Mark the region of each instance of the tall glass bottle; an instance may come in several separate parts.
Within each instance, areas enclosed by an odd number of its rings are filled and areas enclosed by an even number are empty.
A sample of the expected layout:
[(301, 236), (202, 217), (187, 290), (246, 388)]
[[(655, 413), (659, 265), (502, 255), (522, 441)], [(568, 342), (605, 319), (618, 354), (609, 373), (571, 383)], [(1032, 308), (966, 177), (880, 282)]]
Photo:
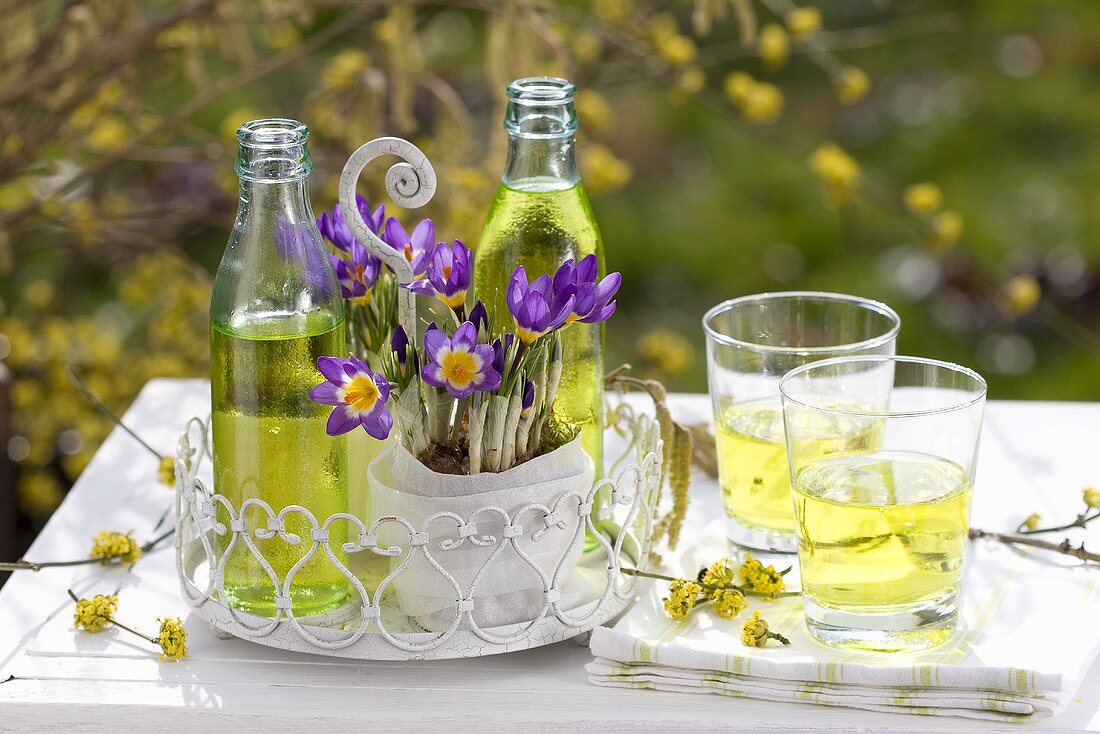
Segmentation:
[[(213, 459), (216, 491), (229, 499), (238, 510), (249, 497), (262, 499), (277, 513), (288, 505), (303, 505), (321, 522), (334, 513), (347, 511), (346, 441), (326, 435), (327, 408), (312, 402), (307, 391), (323, 379), (315, 364), (318, 356), (345, 354), (344, 311), (338, 283), (326, 256), (307, 194), (307, 178), (312, 169), (305, 126), (294, 120), (267, 119), (248, 122), (238, 130), (239, 153), (235, 170), (240, 178), (239, 208), (232, 233), (215, 279), (210, 310)], [(264, 616), (274, 616), (276, 588), (264, 567), (256, 560), (242, 539), (234, 547), (224, 569), (224, 588), (230, 605)], [(290, 593), (295, 615), (317, 614), (340, 606), (347, 596), (347, 582), (321, 550), (295, 574)], [(300, 537), (297, 546), (279, 535), (263, 540), (252, 531), (269, 527), (266, 514), (256, 507), (245, 514), (251, 538), (271, 565), (280, 583), (311, 546), (310, 525), (300, 515), (288, 514), (285, 530)], [(335, 523), (329, 545), (340, 554), (343, 526)], [(228, 525), (228, 518), (220, 508), (218, 520)], [(228, 544), (228, 534), (222, 538), (223, 553)]]
[[(509, 136), (509, 155), (499, 190), (486, 218), (475, 253), (475, 288), (498, 324), (511, 322), (505, 299), (506, 285), (516, 266), (524, 265), (529, 278), (553, 273), (565, 260), (595, 254), (599, 261), (599, 277), (604, 276), (603, 242), (586, 194), (581, 185), (574, 154), (577, 120), (574, 108), (575, 85), (561, 78), (526, 78), (514, 81), (507, 87), (508, 103), (504, 124)], [(555, 408), (564, 419), (581, 426), (583, 446), (595, 463), (597, 475), (602, 474), (603, 408), (603, 325), (573, 324), (564, 332), (564, 368)]]

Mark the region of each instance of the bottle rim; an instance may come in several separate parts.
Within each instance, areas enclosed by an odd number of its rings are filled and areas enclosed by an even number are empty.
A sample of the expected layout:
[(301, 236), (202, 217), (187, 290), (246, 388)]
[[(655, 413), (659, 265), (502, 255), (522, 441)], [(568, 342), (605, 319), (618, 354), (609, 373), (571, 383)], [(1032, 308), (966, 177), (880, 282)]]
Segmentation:
[(571, 102), (576, 94), (576, 85), (562, 77), (525, 77), (513, 81), (506, 87), (506, 93), (509, 100), (515, 104), (534, 105), (559, 104)]
[(254, 149), (267, 150), (280, 150), (303, 145), (307, 142), (310, 134), (308, 128), (299, 121), (287, 118), (263, 118), (246, 122), (239, 127), (236, 133), (236, 137), (240, 146)]

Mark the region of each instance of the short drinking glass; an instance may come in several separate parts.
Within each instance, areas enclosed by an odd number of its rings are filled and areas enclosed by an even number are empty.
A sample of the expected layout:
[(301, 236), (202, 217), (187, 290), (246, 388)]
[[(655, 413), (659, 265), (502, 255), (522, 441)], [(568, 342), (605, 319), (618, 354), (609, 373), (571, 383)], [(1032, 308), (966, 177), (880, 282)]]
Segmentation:
[[(778, 383), (783, 373), (809, 362), (842, 355), (893, 355), (901, 319), (883, 303), (853, 296), (819, 292), (779, 292), (742, 297), (719, 304), (706, 313), (702, 323), (707, 336), (708, 380), (716, 433), (718, 464), (729, 539), (739, 545), (768, 552), (795, 553), (796, 547), (789, 475)], [(821, 436), (814, 448), (819, 455), (863, 446), (868, 437), (855, 432)]]
[[(871, 356), (829, 359), (794, 369), (780, 381), (792, 481), (804, 610), (809, 631), (819, 641), (844, 648), (881, 651), (918, 650), (944, 642), (953, 635), (969, 525), (969, 513), (986, 389), (985, 381), (974, 371), (949, 363), (920, 358)], [(822, 457), (817, 444), (830, 428), (839, 436), (858, 426), (874, 439), (864, 446)]]

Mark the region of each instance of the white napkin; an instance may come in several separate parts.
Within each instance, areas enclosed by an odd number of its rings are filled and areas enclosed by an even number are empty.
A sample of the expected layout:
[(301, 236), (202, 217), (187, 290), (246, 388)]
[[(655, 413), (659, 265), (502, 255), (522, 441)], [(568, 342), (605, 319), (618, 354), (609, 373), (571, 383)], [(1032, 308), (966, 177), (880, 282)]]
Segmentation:
[[(734, 620), (721, 619), (704, 604), (683, 621), (673, 621), (664, 614), (660, 599), (667, 594), (667, 582), (653, 582), (639, 601), (613, 628), (596, 628), (590, 641), (595, 660), (586, 666), (591, 683), (605, 686), (716, 694), (850, 707), (873, 710), (998, 720), (1017, 720), (1048, 717), (1064, 709), (1100, 650), (1100, 570), (1048, 553), (1028, 553), (983, 540), (969, 545), (958, 632), (949, 642), (930, 650), (909, 654), (862, 653), (837, 650), (814, 641), (804, 627), (801, 597), (789, 597), (770, 602), (753, 599), (750, 608)], [(703, 540), (681, 558), (672, 573), (693, 577), (700, 567), (728, 554), (720, 521), (709, 526)], [(742, 623), (757, 608), (772, 628), (791, 639), (789, 648), (772, 642), (765, 648), (748, 648), (739, 641)]]

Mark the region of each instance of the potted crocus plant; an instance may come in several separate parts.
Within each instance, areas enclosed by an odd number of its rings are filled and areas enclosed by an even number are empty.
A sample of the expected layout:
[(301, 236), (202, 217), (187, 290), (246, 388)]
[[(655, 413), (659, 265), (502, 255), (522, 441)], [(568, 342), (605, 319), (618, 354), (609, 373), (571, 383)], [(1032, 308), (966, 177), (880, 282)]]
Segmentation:
[[(345, 303), (349, 349), (361, 364), (376, 372), (381, 369), (380, 360), (388, 350), (391, 334), (397, 322), (398, 283), (394, 273), (361, 242), (356, 239), (337, 205), (330, 211), (323, 212), (317, 220), (318, 229), (331, 246), (330, 260), (337, 277)], [(384, 204), (373, 209), (363, 196), (357, 195), (355, 204), (367, 227), (388, 245), (403, 254), (418, 277), (425, 276), (428, 257), (435, 246), (435, 228), (431, 219), (422, 220), (409, 230), (393, 217), (386, 218)], [(388, 431), (358, 431), (348, 436), (349, 492), (349, 510), (363, 516), (371, 515), (367, 467), (382, 448), (384, 440), (377, 437), (386, 435)]]
[[(595, 256), (564, 263), (552, 277), (543, 274), (531, 282), (522, 266), (514, 271), (506, 292), (510, 323), (492, 324), (481, 301), (466, 309), (473, 278), (471, 252), (457, 239), (453, 244), (439, 243), (422, 255), (423, 277), (405, 286), (417, 294), (443, 303), (446, 316), (427, 325), (418, 337), (396, 325), (385, 348), (371, 364), (357, 358), (321, 357), (317, 364), (326, 379), (310, 393), (314, 400), (334, 407), (327, 426), (333, 436), (359, 428), (375, 438), (399, 437), (370, 464), (372, 516), (400, 516), (431, 537), (430, 554), (469, 593), (475, 575), (485, 567), (473, 591), (475, 620), (480, 626), (530, 620), (545, 606), (542, 579), (504, 538), (508, 538), (551, 579), (560, 564), (575, 564), (582, 545), (581, 511), (593, 483), (593, 464), (582, 449), (576, 428), (555, 416), (554, 402), (562, 370), (562, 332), (575, 322), (598, 323), (613, 315), (620, 277), (617, 272), (598, 280)], [(421, 554), (417, 554), (394, 582), (402, 609), (427, 629), (447, 629), (455, 616), (455, 593)], [(388, 522), (379, 530), (379, 543), (409, 547), (409, 535), (403, 526)], [(462, 524), (443, 516), (424, 528), (426, 519), (446, 510), (463, 518)], [(485, 508), (501, 508), (511, 519), (510, 533), (505, 533), (505, 518), (498, 512), (477, 512)], [(485, 566), (502, 541), (506, 549)], [(476, 526), (475, 542), (464, 542)], [(411, 244), (409, 257), (419, 256)]]

